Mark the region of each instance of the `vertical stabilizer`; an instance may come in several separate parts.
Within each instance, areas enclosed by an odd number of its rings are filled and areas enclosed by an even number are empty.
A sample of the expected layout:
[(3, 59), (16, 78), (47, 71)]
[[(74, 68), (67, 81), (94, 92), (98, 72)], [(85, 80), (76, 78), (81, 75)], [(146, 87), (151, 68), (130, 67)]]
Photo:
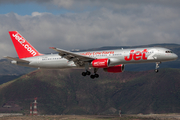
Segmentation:
[(9, 31), (9, 33), (15, 48), (18, 55), (20, 59), (24, 58), (37, 56), (42, 55), (42, 54), (37, 51), (29, 42), (28, 44), (28, 41), (24, 38), (16, 31)]

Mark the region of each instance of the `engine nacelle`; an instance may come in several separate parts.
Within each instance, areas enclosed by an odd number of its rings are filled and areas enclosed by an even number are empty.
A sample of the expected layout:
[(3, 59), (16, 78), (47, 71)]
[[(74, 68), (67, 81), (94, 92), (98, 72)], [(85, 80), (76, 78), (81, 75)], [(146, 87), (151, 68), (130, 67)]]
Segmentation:
[(103, 70), (106, 72), (117, 73), (125, 71), (124, 70), (124, 64), (119, 64), (121, 65), (117, 65), (112, 67), (104, 68)]
[(112, 67), (120, 64), (120, 60), (116, 58), (110, 58), (110, 60), (109, 58), (110, 62), (109, 66), (113, 66)]
[(105, 59), (96, 59), (92, 61), (92, 66), (96, 68), (105, 68), (109, 67), (110, 60), (107, 58), (103, 58)]

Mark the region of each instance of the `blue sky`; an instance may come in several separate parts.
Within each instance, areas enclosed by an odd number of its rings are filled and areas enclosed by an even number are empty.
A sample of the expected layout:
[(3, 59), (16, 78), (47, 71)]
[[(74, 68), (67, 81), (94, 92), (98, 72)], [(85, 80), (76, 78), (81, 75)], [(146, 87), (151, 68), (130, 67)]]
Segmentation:
[(67, 50), (76, 49), (84, 49), (101, 47), (106, 46), (130, 46), (163, 43), (171, 43), (180, 44), (180, 0), (152, 0), (150, 1), (142, 0), (75, 0), (8, 0), (0, 0), (0, 56), (8, 55), (11, 56), (17, 56), (8, 33), (9, 30), (17, 30), (39, 51), (43, 53), (55, 52), (49, 49), (49, 47), (56, 47)]
[(31, 3), (31, 2), (29, 3), (25, 2), (27, 3), (13, 4), (0, 4), (0, 14), (5, 14), (13, 12), (23, 16), (26, 15), (30, 15), (34, 12), (36, 12), (34, 11), (42, 13), (47, 12), (51, 13), (55, 15), (68, 13), (69, 12), (73, 12), (73, 11), (62, 8), (57, 8), (55, 5), (54, 8), (50, 7), (51, 8), (48, 8), (45, 6), (35, 3)]

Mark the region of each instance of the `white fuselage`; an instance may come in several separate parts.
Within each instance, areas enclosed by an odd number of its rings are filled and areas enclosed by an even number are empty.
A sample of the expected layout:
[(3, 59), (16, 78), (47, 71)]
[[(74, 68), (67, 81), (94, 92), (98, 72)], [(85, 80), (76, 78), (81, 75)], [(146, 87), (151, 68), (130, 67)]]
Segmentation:
[[(161, 62), (176, 60), (178, 57), (177, 55), (171, 52), (171, 50), (165, 48), (157, 47), (148, 47), (146, 48), (141, 48), (123, 49), (113, 50), (93, 51), (79, 52), (75, 52), (73, 53), (79, 54), (85, 56), (91, 57), (97, 59), (107, 58), (110, 59), (110, 66), (113, 66), (121, 64), (127, 64), (142, 63)], [(23, 58), (23, 60), (26, 60), (31, 62), (27, 64), (21, 64), (21, 62), (15, 64), (31, 67), (42, 68), (50, 69), (54, 69), (73, 68), (84, 68), (84, 66), (77, 66), (73, 61), (69, 61), (66, 59), (57, 54), (51, 54), (47, 55), (44, 55), (26, 58)], [(92, 67), (91, 64), (90, 67)]]

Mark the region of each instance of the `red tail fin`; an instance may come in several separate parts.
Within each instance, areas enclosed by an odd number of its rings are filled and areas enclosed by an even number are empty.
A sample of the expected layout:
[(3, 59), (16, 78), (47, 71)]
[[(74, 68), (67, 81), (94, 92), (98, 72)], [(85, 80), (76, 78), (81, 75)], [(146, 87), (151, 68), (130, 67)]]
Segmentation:
[(37, 56), (41, 55), (43, 54), (41, 54), (29, 43), (16, 31), (9, 31), (9, 33), (15, 48), (18, 55), (20, 59), (24, 58)]

